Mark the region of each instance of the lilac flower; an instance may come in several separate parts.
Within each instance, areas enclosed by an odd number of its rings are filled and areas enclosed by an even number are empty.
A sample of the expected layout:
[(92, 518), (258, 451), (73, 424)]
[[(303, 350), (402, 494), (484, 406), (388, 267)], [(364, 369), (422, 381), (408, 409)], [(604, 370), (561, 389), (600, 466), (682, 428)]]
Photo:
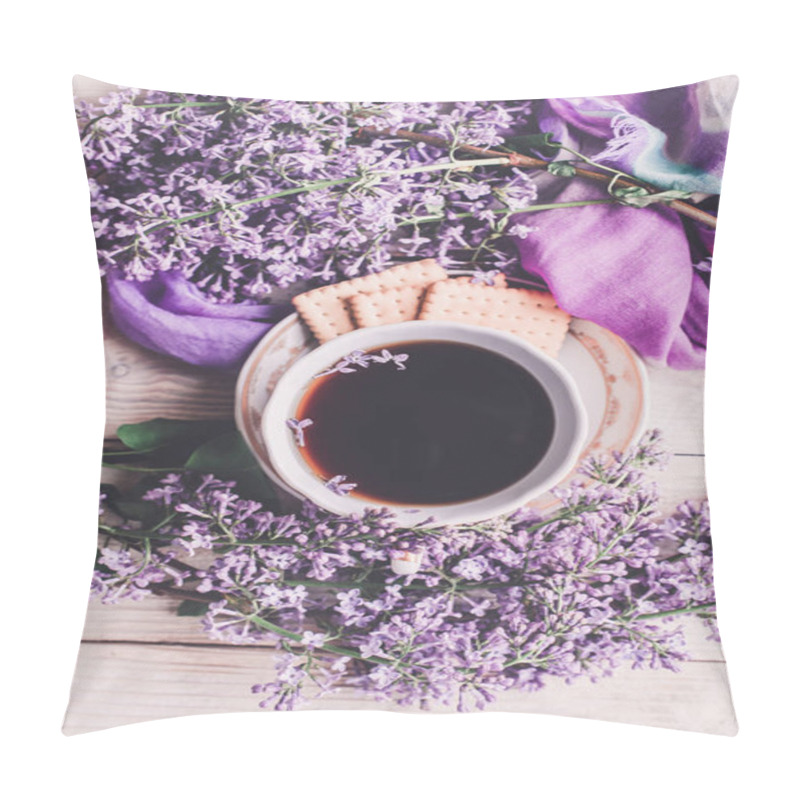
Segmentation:
[[(681, 623), (690, 613), (702, 617), (715, 637), (712, 551), (707, 503), (683, 503), (667, 520), (657, 517), (656, 497), (644, 471), (663, 464), (658, 435), (650, 431), (630, 452), (586, 459), (583, 479), (559, 493), (559, 506), (545, 515), (528, 509), (480, 524), (436, 527), (424, 518), (409, 528), (384, 508), (341, 516), (307, 503), (298, 514), (279, 515), (239, 496), (230, 484), (202, 475), (167, 476), (148, 496), (168, 517), (155, 540), (131, 526), (115, 528), (103, 518), (103, 537), (111, 536), (119, 545), (100, 549), (92, 591), (105, 602), (144, 598), (151, 592), (177, 585), (211, 601), (202, 623), (209, 637), (239, 644), (268, 642), (279, 646), (275, 678), (252, 687), (262, 707), (287, 710), (345, 687), (382, 701), (423, 708), (450, 707), (463, 711), (484, 708), (508, 690), (538, 691), (549, 677), (567, 681), (600, 680), (622, 667), (677, 670), (687, 655)], [(178, 552), (198, 557), (196, 567), (181, 562)], [(334, 476), (334, 490), (348, 488), (345, 476)]]
[[(436, 256), (439, 240), (449, 240), (442, 263), (482, 262), (494, 267), (516, 257), (512, 246), (490, 239), (494, 215), (532, 204), (537, 188), (530, 174), (520, 169), (452, 168), (449, 148), (459, 143), (487, 146), (500, 145), (512, 127), (532, 130), (530, 102), (430, 103), (299, 103), (174, 95), (118, 89), (94, 105), (79, 102), (77, 110), (90, 185), (93, 219), (102, 271), (145, 282), (158, 273), (178, 272), (223, 304), (249, 299), (264, 302), (273, 286), (283, 287), (316, 277), (326, 280), (374, 272), (396, 262), (397, 255), (412, 259)], [(359, 140), (356, 134), (363, 125), (387, 131), (407, 127), (445, 137), (446, 148), (387, 139)], [(459, 235), (449, 234), (455, 223), (445, 212), (474, 211), (471, 219), (458, 221)]]
[(366, 355), (363, 350), (355, 350), (346, 356), (331, 367), (313, 376), (314, 379), (336, 373), (348, 374), (356, 372), (355, 367), (367, 368), (369, 365), (370, 357)]
[(91, 586), (91, 595), (98, 598), (105, 604), (115, 604), (123, 600), (140, 600), (152, 593), (151, 585), (155, 584), (168, 583), (175, 586), (181, 586), (191, 573), (171, 565), (172, 553), (161, 554), (152, 552), (149, 548), (143, 553), (137, 553), (129, 549), (121, 549), (106, 547), (100, 549)]
[(336, 475), (324, 482), (325, 487), (335, 493), (335, 494), (344, 496), (348, 494), (357, 487), (357, 483), (346, 483), (347, 477), (344, 475)]
[(487, 270), (488, 271), (480, 270), (475, 270), (473, 276), (470, 280), (471, 284), (485, 285), (490, 286), (495, 286), (495, 278), (501, 272), (497, 269)]
[(520, 239), (526, 239), (530, 233), (536, 229), (533, 226), (520, 224), (515, 224), (508, 229), (508, 235)]
[(301, 639), (301, 643), (310, 649), (322, 646), (326, 640), (326, 636), (324, 633), (314, 632), (306, 630), (303, 634)]
[(398, 370), (401, 371), (407, 369), (405, 363), (409, 358), (408, 354), (393, 354), (387, 349), (382, 349), (380, 355), (370, 356), (372, 360), (378, 363), (384, 363), (393, 362)]
[(287, 426), (293, 431), (296, 443), (298, 447), (305, 447), (305, 438), (304, 429), (314, 424), (310, 418), (305, 418), (302, 420), (298, 420), (294, 418), (291, 418), (286, 421)]
[(398, 370), (403, 370), (407, 368), (404, 362), (408, 360), (408, 354), (392, 354), (388, 349), (383, 349), (379, 355), (368, 355), (362, 350), (353, 351), (331, 367), (313, 376), (314, 379), (336, 373), (346, 374), (356, 372), (355, 367), (368, 368), (371, 362), (382, 363), (393, 362)]
[(712, 257), (706, 257), (693, 265), (695, 270), (702, 273), (710, 273), (712, 269)]

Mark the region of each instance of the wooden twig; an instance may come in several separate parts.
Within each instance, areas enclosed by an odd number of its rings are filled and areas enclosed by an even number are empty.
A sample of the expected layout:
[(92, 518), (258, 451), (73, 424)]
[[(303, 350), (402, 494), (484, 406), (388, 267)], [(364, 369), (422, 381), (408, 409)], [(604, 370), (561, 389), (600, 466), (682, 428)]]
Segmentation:
[[(493, 150), (466, 144), (456, 146), (456, 151), (482, 157), (506, 157), (510, 166), (547, 170), (550, 161), (510, 151)], [(358, 129), (358, 135), (368, 136), (376, 138), (395, 138), (422, 143), (447, 150), (451, 148), (451, 143), (445, 139), (434, 135), (402, 130), (384, 131), (369, 125)], [(686, 202), (672, 199), (667, 205), (678, 213), (714, 229), (717, 223), (716, 217)], [(582, 166), (575, 166), (576, 174), (583, 178), (608, 185), (613, 177)], [(634, 182), (622, 177), (616, 177), (615, 186), (622, 187), (642, 187), (653, 193), (660, 191), (660, 189), (645, 182)], [(552, 147), (559, 147), (556, 143)]]

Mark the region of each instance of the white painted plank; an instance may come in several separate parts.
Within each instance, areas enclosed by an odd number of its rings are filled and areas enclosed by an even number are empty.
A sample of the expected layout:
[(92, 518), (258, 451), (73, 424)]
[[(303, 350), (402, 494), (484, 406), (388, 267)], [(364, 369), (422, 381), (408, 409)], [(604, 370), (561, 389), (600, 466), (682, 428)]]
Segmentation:
[(707, 495), (705, 476), (705, 458), (701, 456), (672, 456), (664, 470), (650, 472), (651, 479), (658, 484), (660, 497), (659, 510), (665, 515), (673, 512), (677, 506), (687, 500), (698, 501), (705, 499)]
[(197, 420), (233, 418), (236, 372), (217, 371), (191, 366), (172, 358), (151, 352), (131, 342), (107, 325), (105, 335), (106, 381), (106, 438), (114, 438), (118, 425), (143, 421), (157, 417)]
[(647, 367), (650, 387), (650, 403), (648, 427), (655, 427), (662, 431), (667, 449), (672, 453), (701, 454), (705, 452), (703, 434), (703, 396), (705, 372), (701, 370), (677, 370), (666, 368)]
[[(251, 685), (271, 680), (273, 672), (271, 653), (253, 648), (197, 648), (181, 646), (83, 644), (80, 650), (70, 705), (64, 723), (65, 734), (74, 734), (142, 721), (197, 714), (257, 710), (258, 697), (250, 692)], [(695, 662), (683, 664), (680, 672), (620, 669), (614, 677), (597, 682), (580, 681), (570, 687), (555, 679), (538, 693), (508, 692), (493, 706), (494, 710), (562, 715), (731, 735), (736, 731), (725, 666), (719, 663)], [(309, 709), (364, 709), (405, 710), (387, 703), (377, 703), (348, 691), (310, 703)]]
[(96, 600), (89, 601), (82, 639), (90, 641), (131, 641), (157, 643), (209, 644), (209, 638), (202, 629), (199, 617), (180, 617), (175, 614), (180, 600), (153, 596), (140, 601), (125, 601), (115, 604), (104, 604)]

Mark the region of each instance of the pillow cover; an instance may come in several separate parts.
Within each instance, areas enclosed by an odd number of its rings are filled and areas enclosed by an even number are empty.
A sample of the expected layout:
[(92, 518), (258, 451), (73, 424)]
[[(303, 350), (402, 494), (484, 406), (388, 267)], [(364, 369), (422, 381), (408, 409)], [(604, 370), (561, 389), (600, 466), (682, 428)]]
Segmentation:
[(75, 77), (76, 103), (103, 286), (108, 406), (97, 556), (87, 620), (64, 729), (69, 734), (170, 716), (237, 710), (372, 707), (430, 713), (496, 709), (577, 716), (732, 735), (736, 726), (717, 628), (702, 442), (703, 381), (711, 260), (735, 77), (638, 94), (531, 101), (431, 103), (286, 102), (130, 89)]

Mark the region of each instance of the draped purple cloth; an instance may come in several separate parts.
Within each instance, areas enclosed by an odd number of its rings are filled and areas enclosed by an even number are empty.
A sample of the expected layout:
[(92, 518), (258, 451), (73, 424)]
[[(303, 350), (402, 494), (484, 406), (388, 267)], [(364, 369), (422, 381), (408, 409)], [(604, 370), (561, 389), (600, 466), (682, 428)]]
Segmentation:
[(258, 341), (287, 310), (286, 306), (274, 306), (251, 303), (221, 304), (210, 301), (197, 286), (177, 272), (158, 273), (146, 282), (129, 281), (112, 274), (106, 276), (112, 318), (120, 331), (129, 338), (145, 347), (177, 358), (190, 364), (218, 368), (236, 368), (241, 364)]
[[(544, 278), (561, 307), (575, 316), (592, 320), (621, 336), (652, 362), (682, 369), (702, 368), (705, 356), (709, 289), (701, 271), (713, 249), (714, 230), (683, 219), (661, 203), (644, 208), (607, 205), (551, 210), (514, 218), (534, 230), (518, 244), (523, 269)], [(696, 85), (626, 96), (549, 101), (538, 117), (542, 130), (552, 134), (553, 139), (606, 164), (633, 174), (662, 188), (717, 194), (722, 174), (731, 106), (736, 92), (736, 78), (722, 78)], [(601, 187), (573, 179), (565, 185), (564, 181), (550, 180), (540, 193), (541, 202), (561, 202), (609, 197)], [(572, 158), (562, 150), (561, 158)]]

